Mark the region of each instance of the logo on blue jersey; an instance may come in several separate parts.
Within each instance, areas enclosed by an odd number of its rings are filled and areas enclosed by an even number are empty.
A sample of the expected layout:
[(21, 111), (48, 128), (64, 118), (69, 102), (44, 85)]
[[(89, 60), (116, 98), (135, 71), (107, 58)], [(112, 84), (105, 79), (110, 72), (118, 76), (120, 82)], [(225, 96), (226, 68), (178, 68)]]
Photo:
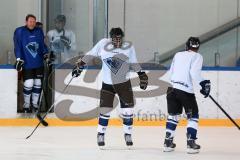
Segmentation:
[(35, 59), (38, 53), (37, 51), (39, 47), (39, 44), (36, 42), (31, 42), (27, 44), (26, 47), (29, 53), (30, 53)]
[(107, 58), (103, 60), (107, 65), (111, 71), (115, 74), (117, 74), (117, 73), (121, 67), (124, 62), (124, 61), (118, 58), (114, 57), (109, 57), (111, 58)]

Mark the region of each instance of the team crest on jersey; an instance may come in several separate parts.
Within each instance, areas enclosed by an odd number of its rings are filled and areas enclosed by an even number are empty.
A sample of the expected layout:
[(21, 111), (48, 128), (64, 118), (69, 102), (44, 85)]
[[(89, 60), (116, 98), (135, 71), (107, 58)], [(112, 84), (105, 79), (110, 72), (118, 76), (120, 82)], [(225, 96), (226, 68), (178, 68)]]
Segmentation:
[(37, 51), (39, 47), (39, 44), (36, 42), (31, 42), (27, 44), (26, 47), (30, 54), (35, 58), (37, 55), (38, 54)]
[(115, 74), (117, 74), (117, 73), (121, 67), (124, 62), (124, 61), (116, 57), (112, 57), (104, 59), (103, 60), (107, 65), (111, 71)]

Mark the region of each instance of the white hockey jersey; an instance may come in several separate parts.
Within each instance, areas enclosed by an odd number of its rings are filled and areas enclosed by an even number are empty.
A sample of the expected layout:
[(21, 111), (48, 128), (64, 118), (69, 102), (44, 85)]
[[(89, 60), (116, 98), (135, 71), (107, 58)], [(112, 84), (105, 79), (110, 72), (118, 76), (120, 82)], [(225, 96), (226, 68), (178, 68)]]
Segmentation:
[[(47, 34), (48, 41), (50, 50), (54, 52), (56, 54), (61, 54), (62, 58), (62, 62), (68, 59), (73, 57), (76, 50), (76, 37), (72, 30), (64, 30), (60, 32), (59, 32), (55, 29), (51, 30), (50, 30)], [(68, 48), (63, 44), (61, 40), (61, 36), (64, 36), (69, 39), (70, 43), (69, 44), (69, 48)]]
[(97, 57), (101, 58), (102, 62), (102, 78), (104, 83), (109, 84), (117, 84), (125, 82), (129, 80), (129, 73), (131, 69), (132, 69), (137, 72), (138, 72), (142, 69), (138, 63), (134, 46), (129, 42), (124, 42), (122, 46), (122, 48), (114, 48), (112, 44), (111, 43), (111, 39), (108, 39), (104, 38), (97, 43), (81, 60), (87, 64), (93, 57)]
[(189, 93), (194, 93), (193, 86), (193, 81), (194, 81), (198, 84), (202, 81), (204, 80), (201, 75), (201, 71), (203, 62), (203, 58), (200, 54), (189, 50), (189, 51), (178, 52), (174, 57), (169, 71), (170, 75), (171, 85), (172, 83), (173, 88), (179, 89)]

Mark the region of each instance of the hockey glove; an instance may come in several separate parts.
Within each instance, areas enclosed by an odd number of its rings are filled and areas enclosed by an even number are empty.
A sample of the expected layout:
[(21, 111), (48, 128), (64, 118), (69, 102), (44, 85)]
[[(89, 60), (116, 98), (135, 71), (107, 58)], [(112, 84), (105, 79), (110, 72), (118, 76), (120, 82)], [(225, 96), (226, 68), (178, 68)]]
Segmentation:
[(70, 46), (71, 42), (70, 39), (65, 36), (60, 36), (60, 39), (63, 44), (68, 48), (66, 49), (70, 49), (72, 47)]
[(139, 83), (141, 89), (146, 90), (148, 83), (148, 77), (145, 72), (138, 72), (139, 77), (140, 81), (140, 85)]
[(22, 71), (23, 67), (24, 61), (19, 58), (18, 57), (15, 63), (15, 67), (18, 72)]
[(43, 58), (47, 65), (47, 67), (50, 67), (52, 64), (52, 60), (51, 60), (49, 55), (47, 54), (46, 53), (43, 57)]
[(72, 71), (72, 77), (78, 77), (81, 73), (83, 71), (83, 67), (81, 67), (75, 66)]
[(202, 88), (200, 91), (200, 93), (204, 95), (204, 98), (207, 98), (209, 96), (211, 88), (211, 84), (210, 80), (205, 80), (201, 82), (200, 83), (200, 84)]
[(51, 62), (54, 62), (56, 58), (56, 57), (53, 51), (51, 51), (49, 55), (49, 58)]

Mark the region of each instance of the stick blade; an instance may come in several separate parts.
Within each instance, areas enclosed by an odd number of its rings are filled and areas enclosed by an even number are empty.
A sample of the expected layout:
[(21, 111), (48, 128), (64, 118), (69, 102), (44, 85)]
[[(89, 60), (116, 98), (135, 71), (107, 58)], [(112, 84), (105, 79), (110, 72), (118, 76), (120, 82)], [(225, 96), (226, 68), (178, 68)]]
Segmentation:
[(37, 113), (36, 117), (37, 117), (41, 124), (46, 127), (48, 126), (48, 123), (41, 117), (40, 113)]

